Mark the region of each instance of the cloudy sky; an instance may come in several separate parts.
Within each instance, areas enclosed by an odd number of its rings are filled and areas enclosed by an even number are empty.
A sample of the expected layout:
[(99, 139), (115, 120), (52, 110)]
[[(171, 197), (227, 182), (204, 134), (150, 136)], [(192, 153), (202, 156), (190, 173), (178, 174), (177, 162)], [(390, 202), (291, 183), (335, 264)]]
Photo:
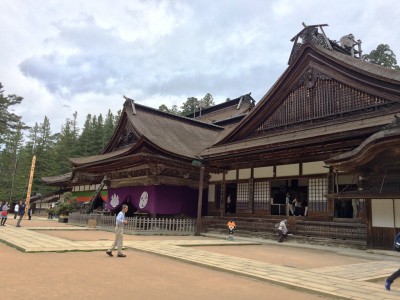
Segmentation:
[(14, 108), (28, 126), (43, 122), (45, 115), (49, 118), (53, 134), (60, 131), (61, 125), (77, 110), (79, 125), (82, 129), (86, 114), (105, 115), (109, 108), (114, 113), (121, 109), (125, 95), (144, 105), (157, 108), (163, 103), (169, 107), (175, 104), (179, 106), (190, 96), (201, 98), (207, 93), (211, 93), (216, 103), (251, 92), (256, 102), (262, 97), (285, 70), (292, 46), (290, 39), (303, 28), (302, 24), (329, 24), (323, 29), (330, 39), (337, 40), (350, 33), (362, 41), (363, 53), (369, 53), (382, 43), (388, 44), (400, 60), (400, 42), (398, 38), (400, 25), (400, 6), (397, 1), (381, 0), (329, 0), (172, 0), (168, 1), (154, 0), (139, 1), (107, 0), (0, 0), (0, 32), (1, 36), (0, 55), (0, 82), (4, 85), (5, 94), (16, 94), (24, 98), (23, 103)]

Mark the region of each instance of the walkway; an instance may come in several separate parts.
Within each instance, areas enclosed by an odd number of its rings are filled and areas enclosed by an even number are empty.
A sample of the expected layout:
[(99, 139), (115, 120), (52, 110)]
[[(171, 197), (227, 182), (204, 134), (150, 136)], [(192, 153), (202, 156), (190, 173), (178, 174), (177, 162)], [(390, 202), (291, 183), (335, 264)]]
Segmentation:
[[(305, 270), (296, 268), (262, 262), (255, 260), (214, 253), (197, 249), (195, 246), (228, 245), (256, 245), (261, 243), (271, 243), (275, 241), (237, 238), (233, 241), (227, 241), (224, 236), (213, 236), (192, 240), (173, 240), (127, 241), (123, 244), (128, 248), (143, 251), (218, 270), (252, 278), (314, 293), (344, 299), (361, 299), (365, 300), (390, 299), (400, 299), (400, 290), (394, 290), (388, 293), (381, 284), (370, 282), (385, 277), (399, 267), (399, 262), (381, 255), (358, 250), (352, 250), (340, 249), (341, 252), (351, 251), (350, 255), (357, 255), (371, 260), (370, 262), (341, 266), (309, 269)], [(71, 251), (87, 251), (106, 250), (110, 244), (110, 241), (72, 241), (48, 235), (40, 232), (41, 229), (52, 230), (97, 230), (80, 227), (64, 226), (50, 227), (24, 227), (18, 228), (11, 225), (0, 228), (0, 241), (12, 246), (24, 252)], [(285, 243), (285, 246), (302, 247), (308, 247), (304, 245)], [(313, 249), (318, 248), (312, 245)]]

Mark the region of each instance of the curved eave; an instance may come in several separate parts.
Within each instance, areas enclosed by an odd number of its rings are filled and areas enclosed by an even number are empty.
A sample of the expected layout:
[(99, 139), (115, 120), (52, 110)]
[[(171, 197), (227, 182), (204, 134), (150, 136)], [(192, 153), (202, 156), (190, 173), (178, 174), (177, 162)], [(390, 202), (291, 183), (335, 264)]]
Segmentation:
[(105, 157), (102, 159), (86, 163), (81, 165), (74, 168), (74, 173), (79, 172), (83, 170), (98, 169), (107, 166), (107, 168), (115, 168), (117, 169), (129, 166), (130, 165), (137, 165), (149, 163), (159, 160), (163, 160), (173, 162), (173, 161), (178, 162), (182, 164), (190, 164), (193, 158), (180, 155), (176, 153), (166, 151), (154, 144), (144, 138), (143, 137), (140, 141), (133, 146), (122, 156)]
[(392, 160), (393, 165), (396, 161), (395, 157), (400, 158), (400, 128), (389, 129), (383, 130), (374, 134), (368, 138), (359, 146), (353, 150), (329, 159), (325, 161), (326, 164), (340, 170), (344, 171), (362, 167), (376, 160), (386, 159), (390, 163), (391, 158), (395, 158)]
[(326, 198), (331, 199), (340, 199), (344, 200), (361, 199), (396, 199), (400, 196), (399, 195), (398, 191), (394, 192), (381, 192), (383, 193), (375, 192), (361, 191), (363, 190), (359, 191), (356, 191), (339, 193), (329, 194), (324, 195)]
[(74, 167), (78, 167), (86, 164), (91, 163), (98, 161), (101, 161), (122, 156), (130, 151), (133, 145), (129, 145), (125, 147), (115, 151), (110, 152), (103, 154), (95, 155), (86, 157), (74, 158), (68, 158)]
[(41, 180), (45, 185), (50, 186), (60, 187), (61, 186), (68, 186), (70, 185), (70, 181), (72, 177), (72, 172), (70, 172), (65, 174), (56, 176), (42, 177)]

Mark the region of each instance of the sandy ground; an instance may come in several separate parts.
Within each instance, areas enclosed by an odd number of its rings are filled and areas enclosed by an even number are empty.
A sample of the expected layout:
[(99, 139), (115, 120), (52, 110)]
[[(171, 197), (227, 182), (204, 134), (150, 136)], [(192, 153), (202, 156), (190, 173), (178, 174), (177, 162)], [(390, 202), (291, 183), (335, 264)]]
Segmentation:
[[(209, 269), (146, 253), (126, 249), (127, 258), (108, 257), (103, 251), (56, 253), (23, 253), (0, 242), (0, 257), (2, 273), (0, 279), (2, 290), (0, 299), (111, 299), (115, 298), (138, 299), (232, 299), (294, 299), (299, 300), (332, 299), (317, 295), (243, 277)], [(358, 263), (366, 260), (343, 256), (333, 253), (286, 247), (282, 247), (278, 245), (207, 247), (198, 247), (199, 249), (289, 266), (297, 268), (310, 268)], [(114, 236), (112, 232), (100, 231), (63, 231), (48, 230), (40, 232), (72, 240), (109, 240), (111, 245)], [(194, 239), (199, 237), (134, 236), (125, 234), (124, 240)], [(65, 226), (66, 224), (44, 221), (24, 220), (21, 225), (25, 227), (38, 226)], [(15, 220), (9, 219), (8, 226), (15, 225)]]

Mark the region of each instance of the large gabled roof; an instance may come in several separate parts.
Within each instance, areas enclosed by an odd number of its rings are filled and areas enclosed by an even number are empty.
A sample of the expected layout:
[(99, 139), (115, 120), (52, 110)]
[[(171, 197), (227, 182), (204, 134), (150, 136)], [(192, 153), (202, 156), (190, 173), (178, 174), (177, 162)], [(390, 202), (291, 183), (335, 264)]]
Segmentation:
[(232, 125), (238, 123), (253, 108), (255, 104), (255, 100), (251, 96), (251, 92), (234, 99), (228, 100), (222, 103), (208, 107), (187, 115), (187, 117), (191, 118), (195, 118), (202, 121), (222, 126)]
[[(291, 139), (301, 139), (316, 138), (329, 133), (320, 124), (311, 125), (308, 130), (303, 128), (296, 134), (296, 127), (292, 128), (290, 133), (286, 134), (267, 133), (262, 136), (250, 136), (259, 126), (277, 110), (284, 100), (295, 88), (310, 68), (314, 71), (329, 76), (333, 79), (350, 87), (378, 97), (383, 97), (389, 101), (400, 102), (400, 72), (364, 61), (317, 45), (309, 44), (303, 44), (298, 54), (291, 64), (266, 94), (262, 98), (251, 112), (234, 128), (211, 147), (204, 150), (200, 155), (206, 158), (222, 156), (231, 153), (238, 154), (253, 148), (268, 147), (274, 144), (290, 143)], [(389, 119), (380, 121), (384, 124), (362, 124), (363, 127), (385, 125)], [(343, 130), (338, 127), (339, 133), (343, 134)], [(348, 128), (349, 132), (357, 127)], [(337, 132), (333, 127), (332, 135)]]
[[(70, 159), (74, 166), (78, 166), (90, 163), (103, 162), (111, 159), (120, 158), (130, 154), (138, 153), (143, 149), (149, 149), (167, 157), (179, 159), (194, 159), (204, 149), (210, 146), (217, 138), (223, 129), (223, 127), (167, 113), (142, 105), (134, 103), (132, 99), (126, 99), (119, 123), (111, 139), (101, 154), (87, 157), (75, 158)], [(120, 142), (124, 139), (124, 143)]]

